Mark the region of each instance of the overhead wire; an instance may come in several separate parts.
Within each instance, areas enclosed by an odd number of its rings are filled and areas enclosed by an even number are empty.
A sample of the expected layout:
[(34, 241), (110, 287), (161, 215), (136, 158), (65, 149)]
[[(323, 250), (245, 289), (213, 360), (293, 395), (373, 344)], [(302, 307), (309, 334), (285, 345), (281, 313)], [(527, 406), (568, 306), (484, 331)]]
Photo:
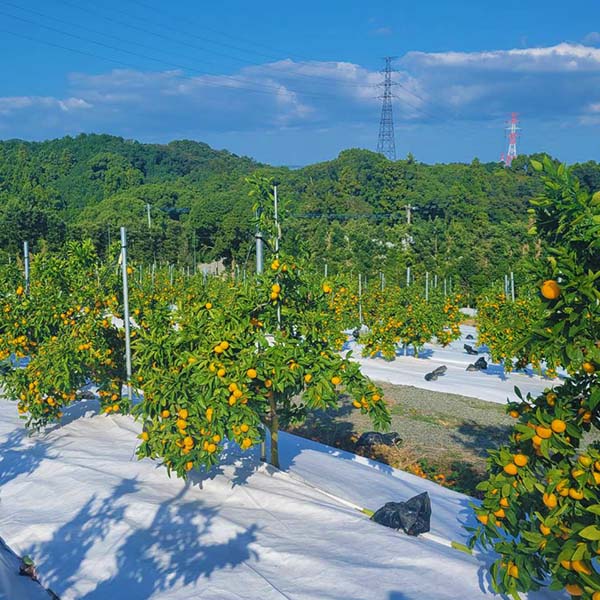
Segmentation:
[[(336, 83), (349, 86), (362, 87), (366, 87), (356, 82), (340, 82), (339, 80), (320, 75), (309, 75), (297, 73), (295, 75), (306, 77), (315, 80), (320, 80), (327, 83)], [(423, 103), (431, 102), (430, 100), (426, 100), (420, 95), (399, 82), (394, 82), (395, 85), (410, 95)], [(167, 17), (171, 16), (164, 11), (161, 11), (139, 0), (130, 0), (130, 2), (155, 13), (159, 15), (161, 14)], [(313, 62), (313, 59), (285, 51), (273, 50), (276, 52), (282, 52), (291, 56), (297, 56), (303, 60)], [(212, 29), (202, 25), (203, 28), (228, 38), (233, 37), (229, 34)], [(200, 39), (206, 39), (192, 33), (183, 32), (190, 37)], [(131, 18), (131, 15), (120, 10), (120, 13)], [(180, 34), (182, 30), (177, 30), (168, 28)], [(148, 23), (157, 24), (147, 19), (144, 19)], [(212, 43), (219, 43), (226, 45), (221, 42), (217, 42), (212, 39)], [(376, 87), (382, 84), (375, 84), (371, 87)], [(241, 50), (241, 48), (234, 46), (230, 46)], [(421, 108), (413, 105), (413, 108)], [(189, 23), (189, 18), (185, 20)], [(246, 42), (252, 44), (256, 42)], [(432, 116), (430, 112), (428, 116)]]
[[(131, 21), (126, 22), (107, 16), (96, 10), (74, 3), (69, 0), (58, 0), (63, 4), (99, 17), (109, 22), (154, 36), (184, 46), (209, 52), (227, 58), (255, 66), (256, 62), (194, 45), (173, 37), (131, 24)], [(365, 85), (354, 81), (346, 81), (318, 75), (311, 75), (296, 71), (292, 74), (287, 74), (279, 71), (276, 76), (283, 79), (298, 78), (308, 79), (312, 82), (323, 82), (324, 84), (341, 86), (360, 89), (379, 87), (380, 84)], [(429, 111), (425, 111), (423, 107), (408, 100), (404, 97), (402, 101), (413, 109), (434, 120), (438, 118)], [(401, 83), (394, 81), (395, 85), (425, 105), (428, 101)], [(141, 20), (155, 26), (160, 26), (151, 20), (116, 9), (118, 13), (130, 19)], [(169, 30), (181, 36), (182, 31), (165, 25), (163, 21), (160, 25), (161, 30)], [(184, 33), (190, 37), (206, 41), (207, 39), (190, 33)], [(143, 7), (158, 12), (144, 3), (132, 0), (137, 4)], [(213, 43), (222, 44), (213, 40), (207, 40)], [(229, 45), (229, 47), (240, 49), (239, 47)], [(306, 59), (312, 61), (314, 59)]]
[[(281, 86), (251, 82), (244, 78), (199, 70), (194, 67), (170, 62), (154, 56), (150, 56), (91, 39), (16, 15), (0, 11), (0, 14), (76, 39), (139, 58), (161, 64), (168, 67), (186, 70), (204, 76), (210, 76), (236, 83), (236, 85), (226, 85), (213, 81), (204, 80), (203, 84), (212, 87), (220, 87), (232, 90), (241, 90), (259, 93), (269, 93), (267, 89), (277, 93), (284, 91), (306, 97), (334, 99), (338, 100), (338, 96), (321, 92), (304, 91), (291, 89), (285, 85)], [(15, 4), (6, 0), (1, 0), (2, 4), (61, 23), (124, 43), (152, 50), (151, 46), (136, 41), (126, 40), (120, 37), (77, 24)], [(64, 4), (97, 15), (110, 22), (184, 45), (185, 43), (156, 32), (114, 19), (67, 0), (59, 0)], [(364, 89), (378, 86), (363, 85), (356, 83), (297, 73), (289, 75), (277, 72), (276, 76), (284, 79), (298, 76), (314, 81), (331, 81), (338, 85)], [(403, 97), (402, 101), (422, 116), (435, 120), (439, 117)], [(140, 68), (124, 61), (107, 58), (88, 52), (85, 55), (92, 56), (131, 68)], [(399, 82), (393, 83), (425, 105), (426, 100)], [(191, 47), (236, 60), (253, 63), (249, 61), (193, 45), (186, 44)], [(54, 46), (71, 51), (75, 49), (54, 44)], [(146, 4), (133, 0), (138, 5), (149, 8)], [(39, 43), (46, 43), (40, 40), (28, 38)], [(195, 78), (182, 76), (183, 78), (195, 80)], [(19, 35), (12, 32), (7, 32), (13, 35)], [(188, 59), (197, 60), (188, 56)]]
[[(275, 92), (279, 93), (283, 91), (299, 94), (306, 97), (338, 99), (336, 96), (319, 93), (298, 91), (282, 86), (276, 86), (265, 84), (257, 84), (251, 83), (249, 87), (246, 80), (226, 75), (206, 73), (195, 68), (166, 61), (162, 59), (146, 55), (94, 40), (47, 25), (40, 23), (12, 14), (0, 10), (0, 14), (16, 20), (31, 24), (53, 32), (119, 52), (161, 64), (171, 68), (183, 69), (204, 76), (216, 77), (239, 85), (227, 85), (207, 80), (201, 82), (205, 85), (233, 90), (240, 90), (271, 94)], [(113, 62), (118, 62), (131, 68), (138, 69), (140, 67), (120, 60), (109, 59)], [(182, 78), (197, 81), (194, 77), (178, 75)], [(87, 55), (104, 59), (106, 58), (88, 52)], [(31, 41), (45, 42), (29, 37)], [(63, 49), (72, 50), (74, 49), (62, 46)], [(20, 35), (9, 31), (13, 35)], [(57, 47), (61, 46), (53, 44)]]

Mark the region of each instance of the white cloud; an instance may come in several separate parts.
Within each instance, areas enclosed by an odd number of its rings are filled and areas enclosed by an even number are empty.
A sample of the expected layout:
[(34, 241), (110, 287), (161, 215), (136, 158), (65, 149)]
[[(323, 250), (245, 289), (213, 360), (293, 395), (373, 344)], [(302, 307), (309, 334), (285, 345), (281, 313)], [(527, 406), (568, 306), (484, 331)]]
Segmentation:
[(384, 37), (390, 36), (394, 33), (393, 32), (392, 28), (387, 26), (384, 26), (373, 29), (372, 29), (370, 33), (375, 36), (379, 36)]
[(58, 110), (65, 113), (79, 110), (92, 108), (92, 105), (81, 98), (75, 98), (71, 97), (63, 100), (51, 97), (29, 96), (17, 96), (15, 97), (0, 97), (0, 115), (8, 116), (15, 113), (28, 109), (41, 109), (48, 111)]
[(594, 31), (593, 31), (589, 33), (582, 39), (583, 44), (596, 45), (600, 45), (600, 32)]
[[(26, 96), (0, 97), (0, 127), (4, 135), (37, 138), (76, 133), (80, 131), (104, 131), (142, 139), (165, 140), (181, 137), (204, 137), (235, 132), (265, 133), (294, 128), (317, 130), (362, 124), (376, 127), (379, 115), (382, 73), (349, 62), (335, 61), (294, 62), (290, 59), (243, 68), (233, 75), (209, 75), (189, 76), (181, 70), (149, 71), (119, 69), (96, 75), (76, 73), (70, 75), (66, 97)], [(414, 125), (424, 121), (453, 123), (466, 120), (500, 122), (512, 111), (520, 112), (524, 120), (556, 118), (570, 119), (596, 118), (600, 101), (600, 48), (564, 43), (552, 47), (472, 52), (409, 52), (397, 62), (399, 69), (394, 75), (394, 119), (398, 126)]]

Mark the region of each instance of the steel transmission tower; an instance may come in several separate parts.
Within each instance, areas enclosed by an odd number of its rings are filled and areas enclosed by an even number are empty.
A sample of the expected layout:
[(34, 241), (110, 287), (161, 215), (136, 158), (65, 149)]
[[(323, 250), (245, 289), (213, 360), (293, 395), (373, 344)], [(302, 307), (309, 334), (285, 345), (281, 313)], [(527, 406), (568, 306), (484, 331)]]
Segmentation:
[(394, 130), (392, 104), (392, 85), (394, 85), (391, 78), (392, 72), (392, 61), (395, 57), (385, 57), (385, 64), (383, 90), (383, 95), (379, 97), (382, 99), (382, 106), (379, 131), (377, 148), (377, 152), (392, 160), (396, 159), (395, 141)]
[(501, 158), (502, 162), (504, 162), (505, 166), (509, 167), (516, 156), (517, 158), (517, 139), (520, 129), (518, 126), (518, 113), (513, 112), (507, 128), (509, 144), (506, 156), (503, 154)]

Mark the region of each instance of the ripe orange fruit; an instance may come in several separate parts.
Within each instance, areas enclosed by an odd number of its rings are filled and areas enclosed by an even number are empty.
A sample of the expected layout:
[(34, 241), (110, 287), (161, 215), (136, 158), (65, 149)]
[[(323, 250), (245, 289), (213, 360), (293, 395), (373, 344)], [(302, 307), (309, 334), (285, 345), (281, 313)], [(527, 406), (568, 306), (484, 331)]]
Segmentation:
[(552, 429), (546, 427), (541, 425), (538, 425), (535, 429), (538, 436), (543, 439), (547, 439), (551, 437), (552, 435)]
[(592, 600), (600, 600), (600, 591), (596, 591), (598, 592), (594, 592), (592, 596)]
[(566, 423), (560, 419), (554, 419), (551, 424), (551, 428), (553, 432), (557, 433), (561, 433), (565, 431), (566, 429)]
[(585, 373), (589, 374), (593, 374), (596, 370), (595, 366), (592, 362), (587, 361), (583, 363), (582, 367)]
[(205, 308), (208, 310), (212, 309), (212, 305), (213, 306), (211, 302), (207, 302), (205, 305)]
[(257, 377), (257, 373), (256, 369), (252, 368), (251, 368), (247, 370), (247, 373), (246, 373), (249, 378), (253, 379)]
[(161, 413), (161, 417), (166, 418), (168, 418), (170, 415), (170, 411), (165, 409)]
[(535, 435), (530, 439), (532, 439), (532, 443), (535, 447), (539, 447), (540, 446), (542, 442), (542, 438), (540, 436), (536, 435)]
[(329, 285), (325, 283), (322, 287), (324, 293), (328, 294), (331, 293), (332, 289)]
[(579, 456), (578, 461), (580, 464), (586, 468), (588, 468), (592, 465), (593, 461), (593, 459), (587, 455), (583, 455)]
[(591, 575), (592, 571), (590, 567), (585, 561), (579, 560), (576, 560), (572, 561), (572, 567), (574, 571), (587, 575)]
[(249, 431), (249, 426), (245, 423), (240, 426), (240, 430), (244, 433), (245, 433)]
[(552, 392), (547, 394), (546, 399), (547, 401), (550, 406), (554, 406), (557, 398), (557, 395), (554, 393)]
[(216, 451), (217, 447), (214, 443), (210, 443), (206, 446), (206, 450), (210, 453), (214, 453)]
[(580, 500), (584, 498), (584, 494), (583, 490), (579, 490), (574, 488), (570, 488), (569, 491), (569, 497), (576, 500)]
[(499, 503), (501, 507), (508, 508), (509, 506), (509, 502), (507, 498), (501, 498)]
[(482, 514), (484, 515), (476, 515), (476, 517), (483, 525), (487, 525), (487, 524), (489, 520), (489, 516), (486, 514)]
[(186, 409), (180, 409), (178, 412), (178, 416), (182, 419), (184, 420), (188, 418), (188, 410)]
[(358, 409), (362, 407), (362, 403), (356, 400), (352, 400), (354, 401), (352, 403), (354, 407)]
[(242, 449), (248, 449), (252, 444), (252, 440), (249, 438), (244, 438), (244, 439), (241, 444)]
[(556, 300), (560, 296), (561, 290), (559, 284), (554, 280), (547, 280), (542, 283), (541, 289), (541, 293), (544, 298), (550, 300)]
[(212, 407), (208, 407), (205, 414), (207, 421), (210, 422), (212, 421), (213, 412), (213, 408)]
[(312, 379), (312, 374), (308, 373), (304, 375), (304, 379), (305, 383), (310, 383), (310, 382)]
[(226, 373), (226, 370), (222, 367), (217, 370), (217, 376), (220, 377), (224, 377)]
[(556, 495), (555, 495), (551, 493), (550, 494), (544, 493), (543, 496), (543, 502), (548, 508), (552, 509), (556, 507), (558, 502), (557, 499)]
[(509, 475), (516, 475), (518, 471), (518, 470), (517, 466), (513, 463), (509, 463), (503, 467), (504, 472), (508, 474)]
[(509, 576), (516, 578), (518, 578), (519, 572), (518, 567), (515, 565), (511, 565), (508, 570), (508, 571)]
[(521, 454), (516, 454), (514, 455), (513, 456), (513, 462), (519, 467), (523, 467), (527, 464), (528, 460), (528, 456)]
[(185, 465), (185, 469), (186, 471), (190, 471), (193, 467), (193, 462), (191, 461), (187, 461)]
[(145, 431), (143, 431), (140, 435), (139, 437), (144, 441), (148, 441), (149, 438), (149, 434)]
[(561, 566), (567, 570), (571, 570), (572, 569), (572, 565), (571, 561), (567, 560), (561, 560), (560, 562)]
[(514, 410), (511, 410), (509, 413), (509, 415), (513, 418), (518, 418), (519, 416), (519, 415), (518, 411)]
[(334, 385), (339, 385), (341, 382), (342, 381), (340, 377), (336, 375), (331, 378), (331, 383)]
[(570, 594), (573, 596), (582, 596), (583, 594), (583, 590), (579, 585), (574, 583), (570, 583), (565, 586), (565, 590)]
[(493, 512), (496, 517), (500, 519), (505, 517), (506, 515), (506, 514), (503, 508), (501, 508)]
[(540, 531), (544, 536), (548, 535), (551, 531), (551, 528), (541, 523), (539, 526)]
[(224, 349), (222, 350), (227, 350), (230, 346), (229, 342), (227, 341), (222, 341), (220, 344), (220, 346)]
[(274, 283), (271, 288), (272, 292), (276, 293), (277, 294), (281, 291), (281, 287), (279, 283)]
[(16, 295), (20, 296), (23, 295), (24, 291), (24, 290), (23, 286), (19, 285), (16, 290)]
[(178, 419), (176, 423), (177, 427), (181, 430), (185, 430), (187, 427), (188, 426), (187, 421), (186, 421), (182, 419)]

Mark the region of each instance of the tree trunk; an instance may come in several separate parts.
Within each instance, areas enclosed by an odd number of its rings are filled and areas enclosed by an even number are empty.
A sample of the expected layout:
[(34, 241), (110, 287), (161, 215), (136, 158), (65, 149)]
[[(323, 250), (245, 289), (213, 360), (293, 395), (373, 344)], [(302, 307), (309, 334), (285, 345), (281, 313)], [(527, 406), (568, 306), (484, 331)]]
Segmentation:
[(269, 429), (271, 449), (271, 464), (278, 469), (280, 468), (279, 459), (278, 444), (279, 422), (276, 407), (276, 399), (275, 396), (269, 400), (270, 404), (270, 425)]

